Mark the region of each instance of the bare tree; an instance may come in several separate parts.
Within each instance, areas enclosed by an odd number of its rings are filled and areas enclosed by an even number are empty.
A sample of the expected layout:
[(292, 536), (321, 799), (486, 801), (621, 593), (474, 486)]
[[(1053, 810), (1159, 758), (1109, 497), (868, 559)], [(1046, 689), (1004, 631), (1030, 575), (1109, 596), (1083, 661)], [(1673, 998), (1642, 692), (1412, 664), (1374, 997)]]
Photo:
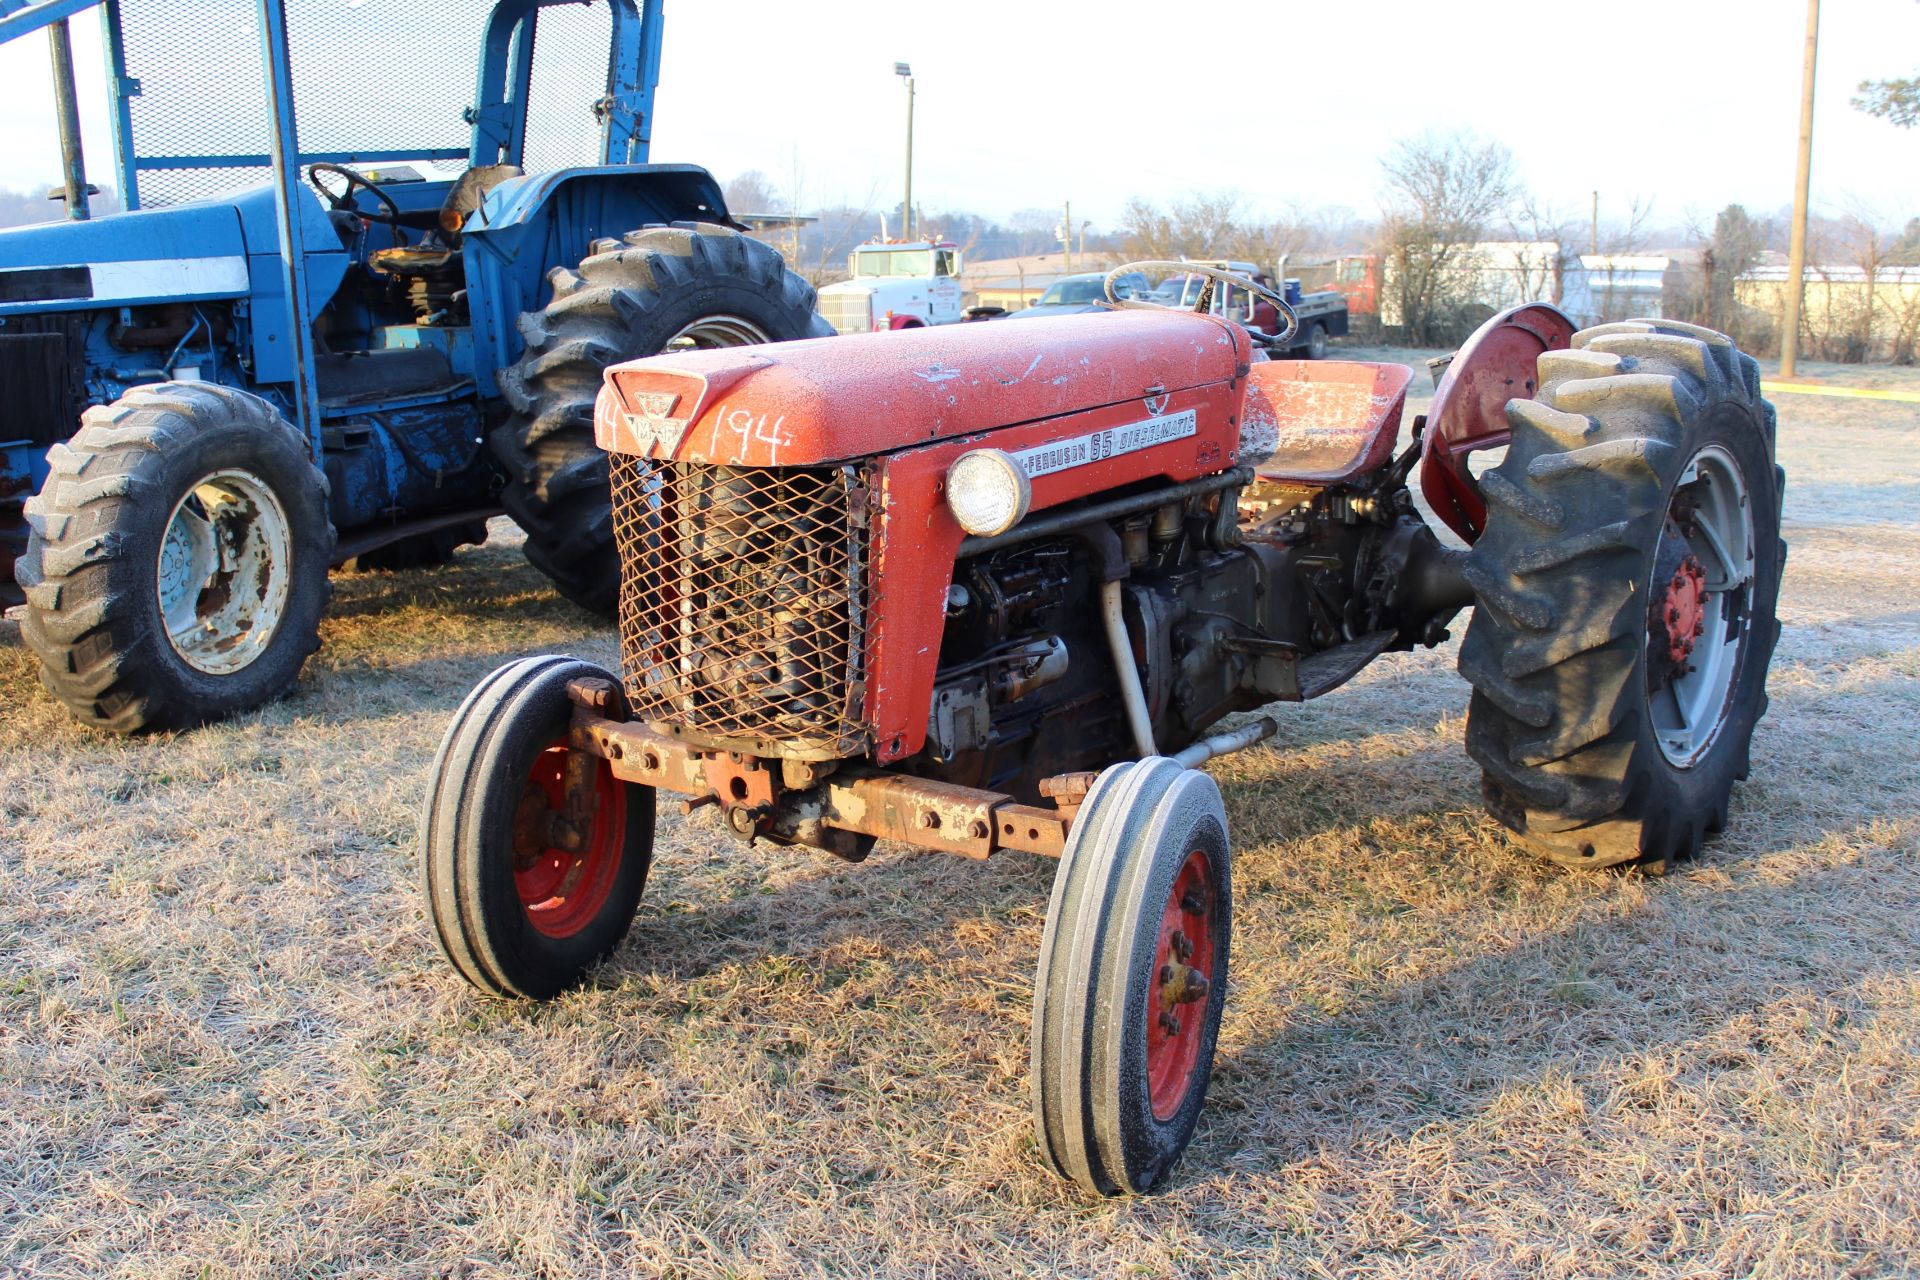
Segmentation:
[(1877, 343), (1877, 330), (1881, 316), (1878, 296), (1883, 276), (1891, 264), (1889, 260), (1895, 237), (1884, 232), (1871, 212), (1857, 201), (1840, 220), (1840, 234), (1850, 265), (1861, 273), (1860, 288), (1847, 290), (1842, 308), (1844, 324), (1834, 337), (1838, 339), (1836, 358), (1850, 362), (1863, 362), (1873, 357)]
[(1122, 245), (1110, 255), (1116, 261), (1147, 259), (1176, 260), (1181, 257), (1249, 261), (1267, 270), (1304, 251), (1316, 236), (1314, 216), (1295, 207), (1277, 218), (1249, 214), (1237, 192), (1195, 193), (1173, 202), (1167, 210), (1139, 196), (1128, 202), (1122, 219), (1127, 228)]
[[(1546, 300), (1559, 303), (1564, 296), (1564, 277), (1574, 222), (1572, 216), (1528, 194), (1522, 194), (1517, 198), (1508, 218), (1509, 235), (1519, 246), (1510, 253), (1520, 297), (1529, 300)], [(1550, 243), (1556, 247), (1546, 255), (1532, 252), (1528, 246)]]
[(1511, 201), (1517, 189), (1509, 149), (1469, 132), (1442, 135), (1430, 133), (1397, 142), (1381, 163), (1388, 182), (1383, 200), (1382, 250), (1394, 276), (1388, 287), (1396, 295), (1407, 340), (1421, 346), (1452, 339), (1458, 326), (1446, 288), (1448, 271)]
[(771, 214), (784, 208), (788, 205), (767, 175), (757, 170), (750, 170), (736, 176), (724, 185), (723, 194), (728, 210), (734, 213)]

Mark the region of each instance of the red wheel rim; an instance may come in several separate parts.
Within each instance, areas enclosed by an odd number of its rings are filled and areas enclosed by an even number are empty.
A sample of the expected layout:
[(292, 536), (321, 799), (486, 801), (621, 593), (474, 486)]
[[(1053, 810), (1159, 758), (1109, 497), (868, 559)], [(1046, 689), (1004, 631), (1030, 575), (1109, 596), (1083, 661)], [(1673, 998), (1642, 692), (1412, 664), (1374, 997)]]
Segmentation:
[(1163, 906), (1147, 1008), (1147, 1070), (1151, 1105), (1156, 1119), (1168, 1122), (1179, 1110), (1196, 1080), (1209, 991), (1214, 980), (1214, 952), (1211, 923), (1216, 901), (1203, 850), (1194, 850), (1188, 855)]
[(570, 937), (589, 925), (607, 901), (623, 860), (626, 823), (626, 789), (614, 778), (606, 761), (588, 756), (586, 778), (591, 794), (591, 818), (584, 833), (572, 831), (567, 819), (567, 769), (573, 753), (563, 737), (537, 756), (523, 791), (513, 827), (513, 861), (515, 886), (528, 920), (539, 933), (556, 938)]
[(1677, 665), (1685, 664), (1691, 656), (1696, 640), (1703, 634), (1706, 609), (1705, 571), (1698, 557), (1689, 552), (1681, 561), (1667, 585), (1661, 605), (1661, 615), (1670, 660)]

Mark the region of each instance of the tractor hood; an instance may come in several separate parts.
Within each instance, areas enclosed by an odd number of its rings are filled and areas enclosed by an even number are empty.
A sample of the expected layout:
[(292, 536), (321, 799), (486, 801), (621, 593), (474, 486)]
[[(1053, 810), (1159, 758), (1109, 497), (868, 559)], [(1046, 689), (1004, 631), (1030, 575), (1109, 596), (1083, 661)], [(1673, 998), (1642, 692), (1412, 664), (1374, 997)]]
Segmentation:
[(1247, 373), (1251, 344), (1238, 325), (1186, 312), (1125, 310), (1038, 320), (1020, 325), (973, 323), (652, 357), (612, 367), (596, 403), (596, 439), (607, 451), (736, 466), (812, 466), (885, 454), (909, 447), (1234, 379)]
[(240, 217), (231, 204), (200, 204), (101, 216), (88, 221), (58, 221), (0, 231), (0, 312), (68, 310), (243, 295), (248, 289), (248, 267)]

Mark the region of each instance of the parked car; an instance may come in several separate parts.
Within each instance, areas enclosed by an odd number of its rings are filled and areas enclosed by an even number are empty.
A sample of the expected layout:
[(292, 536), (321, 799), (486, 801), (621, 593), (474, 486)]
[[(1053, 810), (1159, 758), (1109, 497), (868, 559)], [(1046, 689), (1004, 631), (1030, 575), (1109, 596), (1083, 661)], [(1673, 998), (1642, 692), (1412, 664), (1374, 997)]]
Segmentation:
[[(1093, 272), (1062, 277), (1051, 285), (1034, 305), (1010, 314), (1010, 318), (1077, 314), (1098, 310), (1106, 299), (1105, 284), (1107, 272)], [(1142, 272), (1129, 272), (1115, 280), (1115, 292), (1118, 297), (1145, 296), (1150, 290), (1150, 282)]]

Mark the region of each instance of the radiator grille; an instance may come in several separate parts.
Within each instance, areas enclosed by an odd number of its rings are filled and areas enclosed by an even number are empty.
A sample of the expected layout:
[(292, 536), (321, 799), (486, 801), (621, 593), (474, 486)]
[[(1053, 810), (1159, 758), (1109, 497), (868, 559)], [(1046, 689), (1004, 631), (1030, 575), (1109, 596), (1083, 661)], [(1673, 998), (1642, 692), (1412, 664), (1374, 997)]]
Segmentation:
[(616, 541), (623, 570), (618, 615), (626, 690), (634, 719), (667, 724), (697, 737), (778, 745), (783, 751), (824, 757), (861, 754), (868, 744), (863, 724), (867, 541), (865, 485), (857, 468), (739, 468), (611, 456)]
[(871, 330), (871, 294), (864, 292), (822, 293), (818, 300), (818, 311), (838, 333), (865, 333)]

